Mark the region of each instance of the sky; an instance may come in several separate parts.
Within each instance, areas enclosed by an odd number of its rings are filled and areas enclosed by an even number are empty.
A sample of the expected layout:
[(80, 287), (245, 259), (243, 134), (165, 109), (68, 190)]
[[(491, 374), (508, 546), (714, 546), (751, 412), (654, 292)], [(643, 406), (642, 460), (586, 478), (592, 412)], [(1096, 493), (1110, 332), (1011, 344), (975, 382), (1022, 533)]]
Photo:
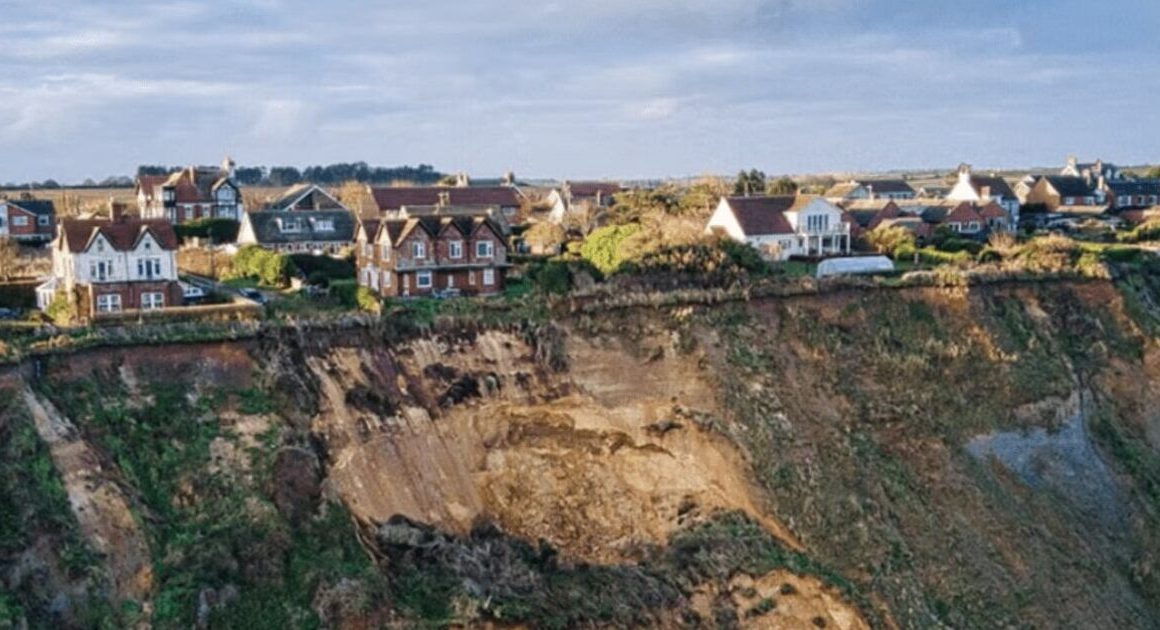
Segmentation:
[(0, 183), (55, 178), (65, 183), (134, 173), (137, 164), (217, 164), (227, 154), (243, 165), (304, 165), (362, 161), (382, 166), (428, 163), (443, 171), (493, 178), (510, 169), (522, 178), (657, 178), (758, 168), (770, 174), (948, 168), (965, 161), (983, 169), (1062, 164), (1069, 153), (1128, 165), (1157, 161), (1160, 142), (1160, 2), (1149, 0), (602, 0), (368, 2), (364, 1), (218, 0), (211, 2), (0, 0)]

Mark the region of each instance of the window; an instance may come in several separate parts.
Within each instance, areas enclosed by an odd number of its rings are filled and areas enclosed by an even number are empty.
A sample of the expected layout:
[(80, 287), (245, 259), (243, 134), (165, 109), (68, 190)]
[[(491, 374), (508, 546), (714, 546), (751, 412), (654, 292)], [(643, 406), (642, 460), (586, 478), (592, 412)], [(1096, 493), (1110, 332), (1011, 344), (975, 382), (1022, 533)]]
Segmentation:
[(480, 241), (476, 243), (476, 258), (491, 258), (494, 252), (493, 243), (490, 241)]
[(826, 231), (828, 228), (829, 215), (811, 215), (807, 217), (807, 231), (811, 232)]
[(50, 217), (43, 215), (38, 217), (38, 226), (50, 226)]
[(453, 288), (455, 285), (454, 278), (454, 274), (450, 273), (447, 276), (447, 280), (446, 284), (447, 288)]
[(11, 218), (13, 219), (11, 221), (13, 227), (23, 227), (28, 225), (28, 218), (25, 216), (18, 215)]
[(975, 221), (971, 221), (968, 225), (968, 230), (971, 231), (977, 231), (981, 228), (980, 227), (979, 223)]
[(301, 232), (303, 228), (302, 221), (298, 218), (283, 218), (279, 219), (281, 231), (285, 233), (292, 233)]
[(484, 286), (491, 286), (495, 284), (494, 269), (489, 268), (483, 270), (483, 277), (482, 281)]
[(454, 240), (449, 242), (449, 257), (453, 259), (459, 259), (463, 257), (463, 242), (460, 240)]
[(421, 271), (417, 273), (416, 280), (416, 287), (421, 289), (424, 288), (430, 288), (432, 285), (432, 273), (429, 271)]
[(313, 223), (315, 230), (320, 231), (335, 231), (334, 222), (332, 219), (314, 219)]
[(160, 292), (147, 292), (142, 294), (141, 299), (141, 309), (146, 310), (150, 310), (159, 309), (164, 307), (164, 294)]
[(161, 276), (161, 262), (160, 258), (143, 258), (137, 260), (137, 277), (147, 279), (156, 278)]
[(421, 241), (413, 241), (412, 244), (412, 257), (418, 259), (425, 258), (425, 243)]
[(382, 287), (386, 288), (391, 286), (391, 273), (386, 271), (382, 272)]
[(475, 270), (470, 270), (468, 273), (468, 281), (469, 285), (474, 286), (476, 282)]
[(373, 257), (373, 245), (369, 243), (364, 243), (363, 248), (363, 257)]
[(98, 312), (117, 312), (121, 310), (121, 296), (118, 294), (102, 294), (97, 296), (97, 308)]
[(383, 261), (389, 261), (391, 253), (391, 246), (387, 244), (383, 244), (381, 247), (381, 257)]
[(110, 279), (112, 275), (112, 261), (90, 261), (89, 276), (91, 280), (98, 281), (104, 281)]
[(1064, 200), (1064, 205), (1074, 205), (1075, 203), (1075, 198), (1073, 197), (1065, 197)]

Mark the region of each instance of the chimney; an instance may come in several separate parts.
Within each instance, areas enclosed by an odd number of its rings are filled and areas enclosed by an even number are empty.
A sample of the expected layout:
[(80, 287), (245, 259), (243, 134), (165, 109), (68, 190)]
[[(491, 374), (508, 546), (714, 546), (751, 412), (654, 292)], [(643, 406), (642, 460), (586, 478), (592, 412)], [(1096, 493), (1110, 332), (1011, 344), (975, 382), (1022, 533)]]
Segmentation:
[(971, 165), (964, 163), (959, 165), (958, 172), (958, 179), (960, 183), (964, 182), (969, 184), (971, 173)]
[(437, 205), (441, 207), (450, 205), (450, 191), (440, 191), (438, 195), (438, 201)]
[(1078, 167), (1078, 160), (1077, 156), (1073, 155), (1069, 155), (1067, 158), (1067, 166), (1074, 169)]
[(470, 181), (469, 177), (466, 172), (459, 172), (456, 176), (456, 187), (461, 187), (461, 188), (470, 186)]
[(869, 199), (874, 200), (872, 199), (876, 199), (874, 191), (873, 184), (867, 184), (866, 188), (868, 192)]
[(222, 162), (221, 170), (228, 178), (232, 179), (234, 176), (236, 168), (236, 163), (231, 157), (227, 155)]
[(125, 204), (116, 202), (111, 196), (109, 201), (110, 209), (110, 217), (112, 222), (117, 223), (122, 223), (125, 219)]
[(990, 186), (982, 186), (980, 190), (980, 196), (982, 200), (989, 200), (991, 197), (991, 190), (992, 190)]

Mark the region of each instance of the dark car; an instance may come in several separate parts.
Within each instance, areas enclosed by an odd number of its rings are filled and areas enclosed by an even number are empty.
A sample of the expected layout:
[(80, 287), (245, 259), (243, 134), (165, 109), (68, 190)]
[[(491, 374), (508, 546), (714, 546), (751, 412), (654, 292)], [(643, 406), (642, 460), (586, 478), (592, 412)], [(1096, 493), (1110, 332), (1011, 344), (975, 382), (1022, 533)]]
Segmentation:
[(239, 294), (244, 297), (260, 304), (265, 305), (268, 301), (267, 297), (261, 292), (252, 288), (243, 288), (239, 290)]
[(0, 308), (0, 320), (15, 320), (20, 319), (23, 315), (21, 311), (17, 309), (7, 308)]

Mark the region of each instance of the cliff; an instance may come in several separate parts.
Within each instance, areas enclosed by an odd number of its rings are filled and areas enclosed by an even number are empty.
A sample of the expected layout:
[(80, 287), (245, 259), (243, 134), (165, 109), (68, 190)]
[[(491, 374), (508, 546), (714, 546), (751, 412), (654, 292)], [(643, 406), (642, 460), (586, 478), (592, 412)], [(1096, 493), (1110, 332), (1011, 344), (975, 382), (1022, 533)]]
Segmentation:
[(1160, 414), (1159, 293), (1150, 276), (1104, 281), (1059, 281), (974, 287), (849, 291), (718, 304), (586, 310), (551, 322), (487, 326), (460, 317), (420, 329), (391, 323), (267, 329), (251, 340), (94, 349), (31, 360), (0, 375), (0, 626), (236, 627), (364, 627), (434, 625), (741, 627), (978, 627), (1021, 626), (1154, 627), (1160, 624), (1160, 595), (1155, 570), (1160, 500)]

